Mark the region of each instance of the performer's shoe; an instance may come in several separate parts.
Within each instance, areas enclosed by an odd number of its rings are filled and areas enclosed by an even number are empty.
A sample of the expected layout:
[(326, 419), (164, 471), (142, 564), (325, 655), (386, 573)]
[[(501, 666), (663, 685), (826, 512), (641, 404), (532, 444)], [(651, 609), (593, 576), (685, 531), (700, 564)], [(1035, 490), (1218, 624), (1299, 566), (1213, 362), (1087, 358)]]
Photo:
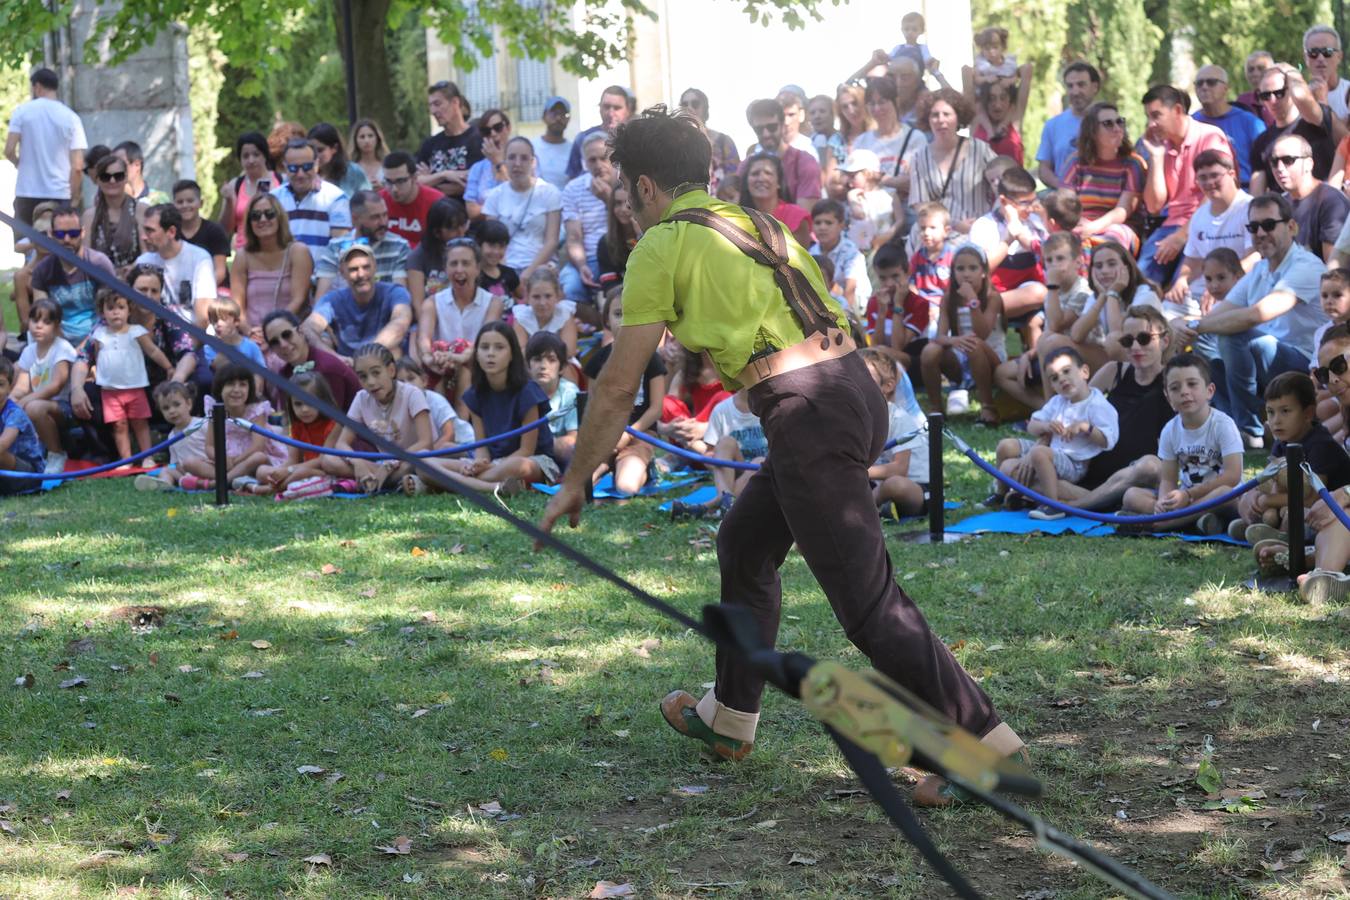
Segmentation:
[(739, 761), (749, 754), (753, 747), (753, 742), (742, 741), (717, 734), (699, 717), (695, 708), (699, 701), (686, 691), (676, 690), (668, 694), (660, 703), (661, 713), (670, 726), (681, 734), (703, 742), (712, 754), (730, 761)]
[[(919, 782), (912, 794), (913, 806), (924, 808), (942, 808), (970, 800), (970, 796), (967, 792), (938, 775), (930, 774)], [(1026, 767), (1030, 768), (1029, 756), (1025, 747), (1012, 755)]]

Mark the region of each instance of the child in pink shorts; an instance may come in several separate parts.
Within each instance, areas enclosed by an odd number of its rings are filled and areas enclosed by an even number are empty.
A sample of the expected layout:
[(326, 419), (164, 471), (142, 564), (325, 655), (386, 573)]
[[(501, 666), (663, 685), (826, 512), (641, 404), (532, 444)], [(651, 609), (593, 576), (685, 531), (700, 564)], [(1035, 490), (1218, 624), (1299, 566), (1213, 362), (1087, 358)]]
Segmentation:
[(95, 381), (100, 386), (103, 419), (112, 431), (119, 458), (131, 457), (130, 437), (133, 432), (140, 451), (150, 448), (149, 422), (151, 411), (146, 392), (149, 382), (146, 365), (147, 356), (168, 373), (172, 373), (172, 365), (167, 357), (154, 343), (150, 332), (142, 326), (130, 323), (130, 306), (127, 299), (111, 291), (103, 291), (98, 295), (97, 305), (102, 321), (88, 338), (96, 346), (95, 365)]

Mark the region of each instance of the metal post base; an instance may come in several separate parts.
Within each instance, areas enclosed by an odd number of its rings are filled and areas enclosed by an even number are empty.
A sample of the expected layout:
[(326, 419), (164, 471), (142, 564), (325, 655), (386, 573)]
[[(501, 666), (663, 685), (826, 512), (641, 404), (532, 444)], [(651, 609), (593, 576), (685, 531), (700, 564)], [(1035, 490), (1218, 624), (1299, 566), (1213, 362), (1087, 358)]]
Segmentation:
[(937, 534), (925, 532), (898, 535), (899, 540), (909, 543), (918, 544), (950, 544), (962, 542), (969, 535), (949, 532), (944, 532)]
[(1266, 576), (1258, 574), (1244, 583), (1246, 587), (1268, 593), (1297, 593), (1298, 587), (1296, 580), (1290, 575), (1270, 575)]

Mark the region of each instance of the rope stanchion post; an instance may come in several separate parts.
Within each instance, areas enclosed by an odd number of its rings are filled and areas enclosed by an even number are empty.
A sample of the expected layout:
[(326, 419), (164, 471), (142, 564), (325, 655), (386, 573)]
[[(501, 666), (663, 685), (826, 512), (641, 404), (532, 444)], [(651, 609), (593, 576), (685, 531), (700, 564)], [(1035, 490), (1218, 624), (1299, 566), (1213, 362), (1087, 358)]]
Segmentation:
[(927, 417), (929, 450), (928, 513), (928, 532), (907, 536), (908, 542), (922, 544), (938, 544), (959, 542), (964, 536), (957, 534), (950, 534), (945, 531), (945, 477), (943, 457), (945, 418), (941, 412), (931, 412)]
[(215, 453), (214, 459), (215, 493), (215, 505), (220, 506), (227, 506), (229, 501), (229, 490), (226, 445), (226, 411), (224, 405), (218, 403), (213, 406), (211, 419), (212, 437)]

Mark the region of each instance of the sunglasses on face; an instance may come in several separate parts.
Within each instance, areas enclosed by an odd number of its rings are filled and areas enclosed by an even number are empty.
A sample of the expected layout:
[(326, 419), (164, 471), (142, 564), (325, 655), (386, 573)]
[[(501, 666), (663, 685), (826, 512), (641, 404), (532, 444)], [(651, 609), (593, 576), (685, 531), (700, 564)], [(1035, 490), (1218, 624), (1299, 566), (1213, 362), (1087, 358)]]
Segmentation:
[(1280, 165), (1289, 168), (1295, 165), (1299, 160), (1308, 159), (1308, 156), (1298, 155), (1281, 155), (1270, 157), (1271, 166)]
[(1339, 50), (1334, 48), (1324, 47), (1319, 48), (1309, 48), (1305, 49), (1306, 56), (1310, 59), (1314, 59), (1320, 57), (1326, 59), (1331, 59)]
[(1126, 334), (1122, 336), (1118, 339), (1122, 347), (1128, 350), (1137, 342), (1140, 347), (1146, 347), (1151, 344), (1154, 337), (1161, 335), (1151, 332), (1142, 332), (1134, 335)]
[(1195, 80), (1195, 86), (1203, 88), (1226, 84), (1226, 82), (1216, 78), (1203, 78)]
[(59, 240), (63, 240), (69, 238), (78, 238), (82, 233), (82, 228), (77, 227), (73, 229), (51, 229), (51, 236)]
[(775, 122), (754, 126), (754, 131), (758, 134), (771, 134), (779, 132), (781, 125)]
[(1328, 366), (1314, 368), (1314, 374), (1317, 381), (1322, 388), (1328, 388), (1331, 376), (1344, 377), (1350, 365), (1346, 355), (1342, 354), (1332, 359)]
[(1278, 225), (1290, 221), (1286, 218), (1266, 218), (1268, 219), (1250, 221), (1245, 227), (1250, 234), (1255, 234), (1259, 231), (1263, 231), (1268, 234), (1273, 232)]
[(315, 162), (306, 162), (308, 163), (294, 164), (286, 164), (286, 168), (289, 173), (294, 174), (302, 171), (307, 173), (312, 171), (315, 166)]
[(1127, 123), (1123, 117), (1099, 119), (1098, 123), (1100, 127), (1110, 129), (1124, 129)]
[(502, 119), (487, 127), (487, 130), (491, 133), (496, 134), (500, 133), (510, 127), (509, 122)]
[(124, 181), (126, 178), (126, 170), (120, 171), (108, 171), (98, 176), (98, 180), (103, 183), (108, 183)]
[(275, 336), (267, 338), (267, 345), (274, 348), (284, 341), (288, 343), (292, 342), (296, 335), (296, 331), (292, 328), (287, 328)]
[(1257, 97), (1259, 101), (1276, 100), (1283, 99), (1286, 94), (1286, 88), (1266, 91), (1257, 91)]
[(278, 219), (278, 212), (274, 209), (261, 209), (251, 212), (249, 217), (252, 222), (270, 221)]

